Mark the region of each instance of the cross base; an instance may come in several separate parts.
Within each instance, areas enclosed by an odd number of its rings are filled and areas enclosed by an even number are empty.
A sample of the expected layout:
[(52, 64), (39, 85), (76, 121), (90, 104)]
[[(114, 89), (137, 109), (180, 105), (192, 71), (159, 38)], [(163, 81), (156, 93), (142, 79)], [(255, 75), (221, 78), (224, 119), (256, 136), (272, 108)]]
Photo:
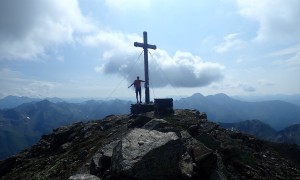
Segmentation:
[(161, 115), (172, 114), (174, 113), (173, 106), (173, 99), (171, 98), (167, 98), (163, 99), (154, 99), (154, 105), (153, 103), (145, 104), (131, 104), (131, 113), (133, 114), (137, 114), (149, 112), (154, 111), (155, 115)]
[(154, 104), (152, 103), (148, 103), (150, 104), (131, 104), (131, 114), (139, 114), (149, 112), (154, 111)]

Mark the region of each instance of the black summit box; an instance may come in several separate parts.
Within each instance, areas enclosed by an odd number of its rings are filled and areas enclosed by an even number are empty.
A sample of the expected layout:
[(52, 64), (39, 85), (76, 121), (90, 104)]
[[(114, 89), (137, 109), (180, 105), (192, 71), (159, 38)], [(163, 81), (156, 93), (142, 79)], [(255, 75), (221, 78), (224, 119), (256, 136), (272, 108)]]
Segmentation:
[(166, 98), (162, 99), (154, 99), (154, 105), (155, 115), (159, 115), (172, 114), (174, 113), (173, 106), (173, 99), (171, 98)]

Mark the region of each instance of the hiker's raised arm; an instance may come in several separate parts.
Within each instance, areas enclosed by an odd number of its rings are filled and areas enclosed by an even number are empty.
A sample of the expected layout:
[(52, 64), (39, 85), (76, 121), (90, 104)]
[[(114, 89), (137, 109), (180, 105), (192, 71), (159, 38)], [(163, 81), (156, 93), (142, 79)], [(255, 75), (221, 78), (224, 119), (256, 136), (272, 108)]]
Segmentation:
[(127, 87), (129, 88), (135, 83), (133, 83), (129, 86)]

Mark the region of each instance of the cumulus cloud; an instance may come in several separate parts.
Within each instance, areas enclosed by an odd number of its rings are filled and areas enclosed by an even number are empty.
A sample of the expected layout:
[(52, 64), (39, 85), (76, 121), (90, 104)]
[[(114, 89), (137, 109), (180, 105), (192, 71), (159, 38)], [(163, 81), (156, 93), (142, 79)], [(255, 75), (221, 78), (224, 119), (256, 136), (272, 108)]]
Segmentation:
[(74, 41), (74, 33), (84, 33), (92, 31), (96, 29), (91, 22), (91, 21), (82, 15), (77, 2), (73, 0), (66, 0), (62, 1), (58, 0), (42, 0), (44, 1), (34, 0), (21, 1), (15, 0), (4, 0), (0, 2), (0, 59), (31, 59), (43, 54), (47, 49), (53, 45), (61, 44)]
[(236, 0), (239, 8), (239, 13), (243, 16), (250, 19), (259, 22), (259, 29), (256, 36), (255, 40), (262, 42), (266, 41), (291, 43), (299, 40), (294, 37), (300, 37), (300, 23), (299, 19), (300, 15), (300, 0), (263, 0), (265, 1), (257, 0), (246, 1), (244, 0)]
[[(222, 70), (224, 67), (219, 64), (205, 61), (198, 56), (192, 55), (191, 53), (178, 51), (174, 56), (169, 55), (165, 50), (157, 48), (159, 49), (149, 51), (149, 68), (150, 84), (154, 87), (161, 87), (169, 85), (180, 87), (196, 87), (205, 86), (215, 82), (220, 81), (223, 77)], [(143, 55), (141, 55), (142, 49), (133, 46), (133, 42), (137, 41), (142, 42), (142, 38), (135, 34), (128, 34), (126, 35), (119, 32), (106, 32), (102, 31), (92, 36), (83, 38), (82, 43), (92, 46), (100, 46), (103, 50), (101, 60), (102, 63), (94, 69), (98, 72), (106, 74), (114, 74), (119, 75), (124, 78), (129, 82), (133, 81), (137, 76), (144, 77), (144, 68)]]
[[(163, 86), (169, 84), (179, 87), (197, 87), (206, 86), (214, 82), (220, 81), (223, 77), (222, 70), (224, 67), (220, 64), (203, 61), (199, 56), (192, 55), (191, 53), (185, 52), (177, 51), (172, 58), (166, 51), (163, 50), (153, 51), (153, 59), (154, 63), (152, 63), (150, 67), (153, 71), (153, 77), (157, 82), (157, 86)], [(161, 76), (162, 73), (166, 77)]]

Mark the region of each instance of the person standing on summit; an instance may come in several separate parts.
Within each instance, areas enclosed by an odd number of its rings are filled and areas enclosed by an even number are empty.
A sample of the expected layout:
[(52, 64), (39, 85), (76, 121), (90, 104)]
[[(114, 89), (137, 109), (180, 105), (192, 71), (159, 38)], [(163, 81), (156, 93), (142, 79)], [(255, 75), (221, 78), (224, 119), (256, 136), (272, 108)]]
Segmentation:
[[(135, 88), (136, 97), (137, 101), (138, 104), (139, 102), (142, 103), (141, 98), (141, 82), (146, 82), (144, 80), (140, 80), (138, 75), (137, 78), (128, 88), (130, 88), (133, 84)], [(139, 96), (139, 100), (141, 101), (138, 101), (138, 94)]]

